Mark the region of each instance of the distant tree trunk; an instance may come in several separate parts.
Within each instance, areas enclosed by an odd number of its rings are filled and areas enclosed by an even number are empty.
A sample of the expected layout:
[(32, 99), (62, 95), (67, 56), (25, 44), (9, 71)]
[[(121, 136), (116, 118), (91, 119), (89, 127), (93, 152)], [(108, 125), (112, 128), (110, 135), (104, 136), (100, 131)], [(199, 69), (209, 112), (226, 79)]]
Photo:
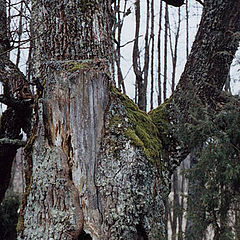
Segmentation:
[[(147, 107), (147, 92), (149, 67), (149, 57), (150, 53), (149, 38), (149, 31), (150, 13), (150, 0), (146, 0), (147, 7), (146, 11), (147, 11), (146, 25), (145, 36), (145, 44), (144, 51), (145, 49), (144, 57), (143, 76), (144, 76), (143, 83), (143, 87), (141, 91), (142, 98), (141, 100), (141, 104), (139, 104), (141, 110), (142, 110), (146, 111)], [(139, 95), (140, 97), (140, 93), (139, 91)]]
[(187, 194), (186, 190), (188, 185), (187, 184), (186, 178), (185, 176), (186, 164), (185, 162), (189, 159), (187, 158), (182, 162), (180, 170), (178, 174), (181, 175), (180, 180), (181, 178), (180, 185), (181, 183), (181, 188), (179, 192), (179, 205), (178, 224), (178, 240), (183, 240), (184, 238), (183, 232), (184, 234), (185, 232), (185, 230), (183, 224), (184, 219), (185, 221), (186, 205), (185, 203), (186, 199), (186, 194)]
[[(188, 192), (187, 213), (187, 218), (185, 235), (185, 239), (188, 240), (197, 239), (195, 240), (200, 240), (204, 239), (205, 235), (206, 235), (207, 225), (202, 223), (197, 226), (196, 224), (188, 214), (190, 213), (190, 209), (199, 204), (199, 200), (201, 195), (201, 187), (203, 183), (198, 181), (194, 181), (194, 179), (190, 179), (192, 180), (189, 183)], [(190, 169), (195, 167), (194, 166), (198, 163), (198, 159), (193, 153), (190, 157)], [(206, 213), (200, 209), (194, 214), (196, 214), (201, 217), (202, 221), (204, 222)]]
[(176, 240), (177, 238), (177, 223), (179, 207), (179, 192), (178, 183), (179, 185), (178, 178), (178, 174), (176, 170), (173, 174), (172, 186), (173, 192), (173, 197), (171, 209), (169, 209), (169, 216), (171, 219), (171, 228), (172, 234), (171, 238), (172, 240)]
[(172, 84), (171, 89), (172, 93), (174, 92), (176, 79), (175, 80), (176, 76), (177, 58), (178, 48), (179, 38), (181, 22), (181, 12), (179, 7), (178, 12), (178, 19), (177, 23), (175, 36), (174, 43), (174, 48), (172, 42), (172, 37), (171, 30), (169, 27), (169, 32), (170, 48), (172, 60)]
[[(171, 235), (172, 240), (179, 239), (181, 234), (178, 230), (182, 228), (181, 214), (182, 214), (180, 208), (181, 208), (180, 203), (181, 194), (180, 181), (179, 170), (178, 172), (177, 168), (173, 174), (172, 180), (172, 184), (173, 200), (169, 199), (171, 208), (169, 208), (169, 220), (170, 218), (172, 237)], [(175, 35), (173, 38), (171, 31), (173, 30), (169, 28), (169, 36), (170, 50), (172, 61), (172, 75), (171, 88), (171, 92), (173, 93), (175, 89), (177, 61), (178, 54), (177, 56), (178, 50), (179, 38), (181, 22), (181, 12), (179, 7), (178, 12), (178, 17), (175, 32), (176, 30)]]
[(6, 58), (7, 56), (7, 51), (6, 51), (9, 46), (10, 48), (10, 43), (8, 37), (7, 17), (6, 12), (6, 1), (2, 0), (0, 2), (0, 36), (0, 45), (1, 59)]
[(10, 181), (11, 175), (11, 167), (18, 148), (24, 145), (24, 141), (21, 141), (22, 137), (20, 134), (22, 128), (26, 133), (30, 134), (30, 125), (31, 109), (30, 105), (32, 96), (27, 82), (24, 76), (14, 64), (9, 60), (8, 56), (9, 56), (8, 52), (10, 49), (10, 41), (8, 35), (8, 29), (6, 11), (6, 1), (0, 0), (0, 78), (3, 88), (3, 95), (0, 96), (0, 102), (8, 105), (7, 110), (3, 112), (0, 121), (0, 185), (0, 202), (1, 202)]
[[(123, 11), (124, 13), (123, 17), (121, 19), (120, 8), (120, 0), (118, 0), (116, 4), (116, 11), (117, 19), (116, 26), (117, 24), (115, 31), (117, 30), (117, 41), (116, 50), (114, 51), (115, 55), (115, 60), (117, 68), (117, 72), (118, 86), (119, 89), (122, 89), (123, 93), (126, 94), (126, 91), (123, 76), (121, 68), (121, 43), (122, 29), (124, 21), (124, 18), (126, 14), (126, 9), (127, 1), (125, 0), (124, 5)], [(116, 34), (116, 32), (113, 33)]]
[(151, 84), (150, 101), (150, 110), (154, 109), (153, 108), (153, 104), (154, 90), (154, 39), (155, 41), (154, 34), (154, 0), (152, 0), (151, 3), (151, 31), (150, 35), (151, 43)]
[(20, 8), (19, 19), (19, 23), (17, 32), (18, 37), (17, 44), (18, 45), (17, 52), (16, 62), (16, 66), (19, 67), (20, 60), (21, 54), (21, 42), (23, 30), (23, 6), (24, 2), (23, 1), (19, 4), (21, 5)]
[(142, 77), (142, 72), (140, 62), (139, 40), (140, 28), (140, 2), (141, 1), (137, 0), (135, 2), (135, 22), (136, 20), (135, 27), (135, 37), (133, 49), (133, 57), (132, 55), (133, 63), (133, 69), (136, 77), (135, 90), (135, 103), (139, 105), (139, 98), (142, 96), (139, 96), (139, 92), (140, 92), (139, 88), (142, 89), (143, 78)]
[(163, 89), (163, 100), (165, 101), (167, 98), (167, 80), (168, 78), (167, 73), (168, 65), (167, 67), (168, 51), (168, 35), (169, 23), (168, 10), (168, 6), (166, 3), (165, 10), (165, 16), (164, 33), (164, 72)]
[(231, 85), (230, 84), (231, 80), (230, 75), (230, 71), (227, 77), (226, 84), (225, 82), (224, 90), (230, 93), (231, 94), (232, 93), (231, 90)]
[(188, 4), (188, 0), (186, 0), (185, 7), (186, 5), (186, 42), (185, 40), (186, 44), (186, 58), (188, 58), (189, 52), (189, 15)]
[(140, 109), (144, 111), (146, 111), (147, 107), (147, 88), (148, 82), (149, 60), (149, 31), (150, 11), (150, 1), (148, 0), (146, 1), (147, 7), (146, 29), (145, 32), (145, 39), (144, 56), (143, 67), (141, 67), (140, 56), (139, 46), (139, 42), (138, 37), (139, 39), (140, 23), (140, 1), (136, 0), (135, 5), (136, 28), (135, 31), (135, 38), (133, 50), (133, 68), (136, 78), (137, 98), (137, 103)]
[(162, 22), (162, 9), (163, 3), (162, 5), (162, 0), (161, 0), (160, 4), (159, 19), (158, 38), (157, 47), (158, 53), (157, 64), (158, 62), (157, 69), (158, 86), (158, 104), (159, 106), (162, 102), (162, 90), (161, 73), (161, 38)]

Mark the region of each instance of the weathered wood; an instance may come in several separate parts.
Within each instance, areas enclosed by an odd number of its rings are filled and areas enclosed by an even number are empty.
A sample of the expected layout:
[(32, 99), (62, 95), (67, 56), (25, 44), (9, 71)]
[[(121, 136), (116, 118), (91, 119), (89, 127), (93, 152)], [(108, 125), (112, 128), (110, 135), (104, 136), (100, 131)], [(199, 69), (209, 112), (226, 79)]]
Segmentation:
[[(201, 81), (199, 69), (205, 74), (203, 80), (214, 80), (211, 74), (212, 66), (204, 73), (209, 50), (215, 49), (213, 45), (208, 47), (202, 42), (204, 52), (198, 53), (197, 48), (193, 48), (192, 58), (199, 55), (199, 64), (203, 64), (202, 68), (193, 61), (194, 69), (189, 62), (176, 93), (172, 100), (150, 115), (157, 125), (154, 125), (149, 115), (139, 110), (129, 99), (112, 88), (109, 70), (109, 62), (111, 47), (109, 35), (110, 26), (110, 1), (64, 1), (34, 0), (33, 4), (34, 30), (38, 37), (35, 40), (35, 77), (40, 80), (44, 90), (39, 98), (34, 131), (26, 147), (26, 180), (27, 185), (20, 217), (18, 239), (77, 239), (88, 234), (93, 239), (123, 239), (127, 240), (138, 239), (165, 239), (165, 227), (164, 219), (165, 213), (164, 202), (169, 190), (169, 174), (190, 150), (183, 151), (167, 127), (178, 123), (178, 115), (165, 115), (170, 108), (170, 114), (176, 108), (183, 109), (186, 105), (181, 95), (192, 89), (187, 87), (189, 78), (198, 87), (195, 92), (202, 98)], [(208, 14), (215, 19), (221, 18), (219, 28), (225, 18), (221, 10), (216, 10), (217, 17), (211, 15), (211, 11), (219, 7), (219, 2), (211, 0), (206, 3), (202, 23), (204, 28), (209, 25), (211, 29), (201, 36), (209, 42), (215, 33), (214, 21), (211, 26)], [(222, 6), (228, 8), (236, 6), (234, 1), (223, 0)], [(234, 53), (235, 45), (233, 38), (228, 38), (234, 46), (229, 52)], [(222, 79), (216, 86), (221, 87)], [(164, 167), (167, 160), (168, 168)], [(217, 36), (223, 36), (221, 31)], [(222, 37), (217, 42), (224, 41)], [(224, 68), (223, 75), (228, 68)], [(190, 104), (192, 98), (188, 97)]]
[[(139, 236), (147, 236), (154, 239), (160, 239), (164, 236), (165, 228), (163, 221), (164, 204), (163, 197), (167, 195), (168, 187), (163, 180), (162, 172), (145, 155), (141, 149), (136, 148), (135, 144), (130, 144), (129, 139), (122, 134), (129, 124), (126, 108), (117, 98), (112, 96), (110, 90), (110, 77), (103, 71), (98, 71), (99, 63), (97, 65), (84, 62), (60, 61), (50, 63), (47, 68), (48, 78), (44, 99), (39, 101), (39, 119), (36, 139), (33, 144), (32, 161), (32, 181), (29, 186), (30, 190), (28, 194), (22, 221), (22, 239), (77, 239), (81, 234), (82, 229), (94, 239), (135, 239)], [(111, 123), (116, 116), (120, 119), (119, 126)], [(75, 71), (72, 70), (75, 65)]]

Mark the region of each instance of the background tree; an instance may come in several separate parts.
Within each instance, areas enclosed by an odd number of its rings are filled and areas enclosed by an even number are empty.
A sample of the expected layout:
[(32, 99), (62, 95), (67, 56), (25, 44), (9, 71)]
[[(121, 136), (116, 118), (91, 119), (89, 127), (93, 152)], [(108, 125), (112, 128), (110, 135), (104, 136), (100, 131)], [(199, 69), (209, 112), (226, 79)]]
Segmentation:
[(0, 135), (1, 141), (1, 155), (0, 159), (1, 169), (0, 201), (2, 201), (11, 176), (11, 167), (18, 148), (24, 145), (24, 141), (21, 141), (22, 137), (20, 134), (22, 129), (28, 134), (30, 134), (31, 123), (30, 120), (31, 114), (32, 94), (30, 90), (29, 85), (25, 78), (25, 77), (15, 64), (9, 60), (9, 55), (8, 53), (11, 48), (10, 41), (8, 34), (6, 7), (6, 2), (2, 0), (0, 3), (1, 18), (0, 16), (0, 69), (1, 77), (0, 79), (3, 86), (3, 93), (0, 97), (0, 102), (7, 105), (6, 111), (2, 114), (1, 119)]

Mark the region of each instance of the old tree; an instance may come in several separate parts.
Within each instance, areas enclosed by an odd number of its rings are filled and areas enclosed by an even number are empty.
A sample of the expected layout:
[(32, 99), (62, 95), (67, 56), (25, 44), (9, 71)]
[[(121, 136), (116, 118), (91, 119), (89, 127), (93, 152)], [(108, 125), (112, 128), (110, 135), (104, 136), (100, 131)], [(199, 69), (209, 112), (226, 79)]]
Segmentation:
[[(9, 178), (11, 163), (17, 148), (25, 143), (19, 139), (21, 127), (27, 133), (28, 139), (24, 148), (25, 160), (25, 192), (23, 196), (18, 225), (18, 239), (159, 239), (164, 239), (166, 231), (165, 214), (165, 201), (169, 191), (169, 179), (175, 167), (192, 151), (207, 141), (214, 142), (209, 122), (219, 127), (219, 131), (224, 131), (231, 126), (227, 124), (216, 125), (216, 116), (222, 115), (222, 119), (230, 113), (239, 114), (239, 99), (221, 92), (228, 74), (231, 62), (238, 47), (240, 36), (240, 1), (230, 0), (205, 0), (201, 23), (190, 55), (176, 90), (170, 99), (162, 105), (148, 114), (142, 111), (127, 97), (114, 88), (111, 72), (113, 61), (112, 35), (111, 28), (113, 19), (111, 1), (93, 0), (86, 1), (80, 0), (59, 1), (45, 0), (32, 0), (32, 38), (34, 49), (33, 59), (34, 63), (33, 81), (37, 84), (37, 93), (33, 97), (24, 76), (8, 58), (7, 52), (10, 46), (6, 31), (5, 1), (0, 0), (0, 49), (1, 53), (0, 66), (0, 79), (4, 87), (4, 92), (0, 100), (8, 106), (1, 119), (1, 144), (0, 148), (1, 180), (1, 200), (6, 189)], [(234, 156), (239, 158), (239, 134), (232, 143), (237, 150)]]

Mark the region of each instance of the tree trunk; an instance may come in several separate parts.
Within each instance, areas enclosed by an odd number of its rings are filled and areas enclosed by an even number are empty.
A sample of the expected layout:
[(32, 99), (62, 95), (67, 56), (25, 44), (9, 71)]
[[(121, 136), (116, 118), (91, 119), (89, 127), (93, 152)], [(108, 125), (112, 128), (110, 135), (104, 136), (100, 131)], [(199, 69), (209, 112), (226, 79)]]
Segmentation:
[[(169, 175), (176, 166), (189, 153), (181, 149), (168, 131), (169, 121), (168, 116), (162, 116), (164, 105), (149, 115), (139, 110), (134, 103), (111, 86), (109, 70), (109, 58), (112, 53), (109, 19), (111, 7), (109, 1), (62, 1), (36, 0), (32, 2), (33, 12), (33, 23), (35, 35), (35, 77), (42, 85), (43, 91), (39, 90), (33, 134), (25, 148), (26, 174), (26, 188), (18, 227), (19, 233), (18, 239), (57, 239), (80, 239), (87, 235), (93, 239), (165, 239), (164, 217), (165, 213), (164, 204), (169, 188)], [(233, 33), (229, 33), (229, 27), (236, 28), (240, 26), (235, 10), (240, 9), (236, 1), (223, 0), (219, 9), (219, 0), (205, 1), (205, 11), (200, 29), (188, 63), (172, 101), (181, 109), (185, 110), (182, 95), (187, 89), (188, 80), (199, 84), (195, 92), (205, 99), (211, 99), (212, 88), (206, 88), (217, 76), (216, 88), (220, 89), (228, 66), (222, 66), (226, 59), (229, 64), (238, 45)], [(177, 123), (178, 117), (172, 114), (171, 124)], [(231, 24), (226, 16), (227, 10), (231, 14)], [(222, 30), (216, 33), (215, 24)], [(230, 54), (221, 53), (219, 47)], [(204, 75), (200, 78), (199, 69)], [(214, 20), (209, 23), (209, 17)], [(164, 160), (168, 163), (166, 169)]]
[(168, 46), (168, 35), (169, 23), (168, 10), (168, 6), (166, 3), (165, 10), (165, 16), (164, 33), (164, 72), (163, 89), (163, 100), (165, 101), (167, 98), (167, 80), (168, 78), (167, 73), (167, 69), (168, 51), (167, 52)]
[(162, 9), (163, 7), (162, 0), (161, 0), (160, 5), (159, 19), (158, 24), (159, 24), (158, 33), (157, 51), (158, 52), (157, 59), (157, 71), (158, 87), (158, 106), (161, 105), (162, 101), (162, 91), (161, 74), (161, 33), (162, 29), (161, 25), (162, 21)]
[[(25, 157), (28, 164), (25, 171), (27, 184), (18, 226), (19, 234), (18, 239), (82, 239), (86, 234), (93, 239), (163, 239), (165, 228), (163, 221), (164, 211), (163, 197), (167, 194), (168, 187), (163, 180), (160, 169), (151, 160), (146, 154), (153, 154), (144, 145), (142, 138), (134, 133), (134, 123), (133, 114), (140, 114), (143, 123), (148, 120), (147, 126), (157, 131), (147, 114), (143, 114), (128, 98), (114, 90), (109, 75), (109, 65), (108, 58), (110, 54), (111, 46), (109, 35), (108, 16), (110, 7), (107, 2), (93, 1), (91, 6), (79, 4), (79, 1), (57, 2), (53, 4), (47, 0), (33, 2), (34, 29), (40, 38), (35, 38), (35, 63), (37, 67), (35, 77), (41, 80), (45, 87), (43, 93), (39, 97), (36, 110), (36, 121), (32, 136), (25, 149)], [(91, 44), (83, 41), (91, 37)], [(143, 146), (147, 153), (143, 152)]]
[[(195, 108), (203, 108), (208, 106), (209, 111), (214, 111), (221, 96), (223, 87), (228, 75), (230, 66), (239, 45), (240, 19), (240, 1), (224, 1), (220, 4), (217, 0), (207, 0), (205, 3), (199, 28), (183, 73), (172, 97), (169, 107), (169, 118), (173, 120), (174, 131), (173, 136), (179, 129), (179, 125), (189, 123), (193, 123), (194, 121), (191, 117), (191, 111)], [(169, 159), (169, 168), (173, 169), (183, 161), (189, 152), (187, 144), (182, 143), (182, 148), (179, 144), (178, 150), (176, 147), (176, 141), (173, 141), (173, 145), (169, 145), (170, 158)], [(229, 12), (228, 16), (226, 16), (225, 12)]]

